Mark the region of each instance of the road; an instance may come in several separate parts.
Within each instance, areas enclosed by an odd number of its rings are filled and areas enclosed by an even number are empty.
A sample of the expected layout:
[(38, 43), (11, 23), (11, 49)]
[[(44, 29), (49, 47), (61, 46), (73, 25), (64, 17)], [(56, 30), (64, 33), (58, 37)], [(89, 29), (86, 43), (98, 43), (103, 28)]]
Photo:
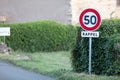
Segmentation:
[(0, 80), (55, 80), (55, 79), (42, 75), (29, 71), (23, 69), (19, 67), (16, 67), (8, 63), (1, 61), (0, 62)]

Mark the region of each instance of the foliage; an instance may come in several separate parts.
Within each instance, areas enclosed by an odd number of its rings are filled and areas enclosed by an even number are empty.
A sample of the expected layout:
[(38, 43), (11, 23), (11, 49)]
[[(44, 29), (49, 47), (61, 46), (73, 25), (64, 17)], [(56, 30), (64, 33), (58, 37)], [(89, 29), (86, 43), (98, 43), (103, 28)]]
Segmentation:
[(12, 49), (17, 50), (28, 51), (32, 52), (37, 51), (52, 51), (67, 50), (72, 49), (74, 47), (76, 39), (75, 36), (76, 38), (76, 32), (77, 32), (76, 28), (71, 25), (65, 25), (52, 21), (46, 20), (44, 21), (40, 21), (24, 23), (8, 24), (0, 24), (0, 26), (10, 26), (11, 30), (11, 36), (6, 38), (7, 43)]
[[(101, 37), (92, 39), (92, 44), (93, 42), (92, 49), (92, 73), (99, 74), (116, 75), (120, 75), (120, 50), (119, 52), (120, 46), (119, 47), (120, 41), (120, 20), (104, 20), (101, 25), (98, 31), (100, 31), (100, 36)], [(88, 44), (89, 46), (88, 41), (90, 39), (86, 38), (81, 38), (80, 33), (81, 29), (79, 28), (78, 32), (78, 36), (76, 46), (72, 52), (72, 62), (73, 70), (77, 72), (88, 72), (88, 56), (89, 54), (88, 49), (89, 51)]]
[[(120, 78), (120, 76), (105, 76), (101, 75), (103, 76), (92, 75), (88, 75), (84, 73), (77, 73), (72, 71), (70, 60), (70, 56), (71, 56), (69, 51), (62, 51), (58, 52), (36, 52), (32, 54), (28, 53), (20, 52), (15, 52), (10, 55), (6, 55), (2, 54), (0, 55), (0, 59), (9, 61), (14, 64), (18, 66), (21, 66), (23, 68), (31, 70), (29, 71), (34, 71), (41, 74), (48, 76), (54, 77), (57, 80), (119, 80)], [(23, 55), (23, 56), (25, 55), (30, 57), (32, 59), (30, 60), (18, 59), (17, 55)]]

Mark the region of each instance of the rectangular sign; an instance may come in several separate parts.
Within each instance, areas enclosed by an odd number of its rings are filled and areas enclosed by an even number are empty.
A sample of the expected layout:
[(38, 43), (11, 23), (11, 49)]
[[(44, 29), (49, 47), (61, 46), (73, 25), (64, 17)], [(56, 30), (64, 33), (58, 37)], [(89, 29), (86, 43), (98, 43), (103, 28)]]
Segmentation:
[(95, 32), (89, 31), (82, 31), (81, 33), (81, 37), (89, 37), (98, 38), (99, 36), (99, 32), (93, 31)]
[(10, 36), (10, 27), (0, 27), (0, 36)]

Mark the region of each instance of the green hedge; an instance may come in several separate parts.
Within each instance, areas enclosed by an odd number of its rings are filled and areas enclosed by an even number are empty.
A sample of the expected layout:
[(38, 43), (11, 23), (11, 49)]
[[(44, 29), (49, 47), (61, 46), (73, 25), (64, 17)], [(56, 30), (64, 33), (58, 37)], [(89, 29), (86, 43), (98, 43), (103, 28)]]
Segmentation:
[(65, 25), (52, 21), (47, 20), (43, 21), (40, 21), (24, 23), (8, 24), (0, 24), (0, 26), (10, 26), (11, 30), (11, 36), (9, 37), (7, 37), (6, 41), (8, 45), (9, 46), (13, 49), (15, 50), (30, 51), (30, 52), (37, 51), (50, 51), (67, 50), (72, 49), (75, 44), (76, 38), (76, 32), (77, 32), (76, 28), (70, 25)]
[[(100, 31), (100, 37), (98, 38), (94, 38), (92, 42), (93, 43), (92, 48), (93, 49), (92, 52), (92, 73), (95, 74), (99, 74), (97, 75), (101, 74), (114, 75), (120, 75), (120, 20), (104, 20), (101, 25), (99, 29), (97, 30)], [(88, 49), (89, 51), (88, 44), (89, 46), (88, 40), (89, 42), (88, 38), (81, 38), (80, 34), (81, 34), (80, 32), (82, 31), (80, 27), (78, 30), (78, 36), (76, 46), (72, 52), (72, 62), (73, 70), (77, 72), (88, 72), (88, 56), (89, 54)]]

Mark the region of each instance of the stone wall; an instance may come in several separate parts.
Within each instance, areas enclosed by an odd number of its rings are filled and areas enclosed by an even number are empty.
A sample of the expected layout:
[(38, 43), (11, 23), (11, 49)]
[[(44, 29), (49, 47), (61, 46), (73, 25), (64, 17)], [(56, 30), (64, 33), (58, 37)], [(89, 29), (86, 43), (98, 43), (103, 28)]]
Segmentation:
[[(102, 19), (104, 19), (108, 18), (113, 17), (117, 18), (120, 17), (120, 6), (116, 8), (116, 1), (120, 1), (118, 0), (1, 0), (0, 3), (0, 19), (1, 21), (1, 16), (6, 16), (7, 20), (8, 23), (19, 22), (31, 21), (38, 20), (46, 20), (44, 19), (54, 20), (63, 23), (69, 23), (76, 24), (78, 23), (78, 19), (80, 14), (83, 9), (88, 8), (94, 8), (100, 12)], [(70, 7), (71, 5), (71, 9)]]
[(101, 18), (104, 19), (109, 18), (113, 16), (115, 16), (111, 14), (114, 13), (116, 10), (116, 0), (71, 0), (71, 8), (72, 12), (71, 10), (72, 15), (72, 19), (70, 20), (72, 20), (72, 24), (77, 24), (79, 20), (79, 16), (82, 10), (86, 9), (87, 8), (93, 8), (97, 10), (101, 15)]

